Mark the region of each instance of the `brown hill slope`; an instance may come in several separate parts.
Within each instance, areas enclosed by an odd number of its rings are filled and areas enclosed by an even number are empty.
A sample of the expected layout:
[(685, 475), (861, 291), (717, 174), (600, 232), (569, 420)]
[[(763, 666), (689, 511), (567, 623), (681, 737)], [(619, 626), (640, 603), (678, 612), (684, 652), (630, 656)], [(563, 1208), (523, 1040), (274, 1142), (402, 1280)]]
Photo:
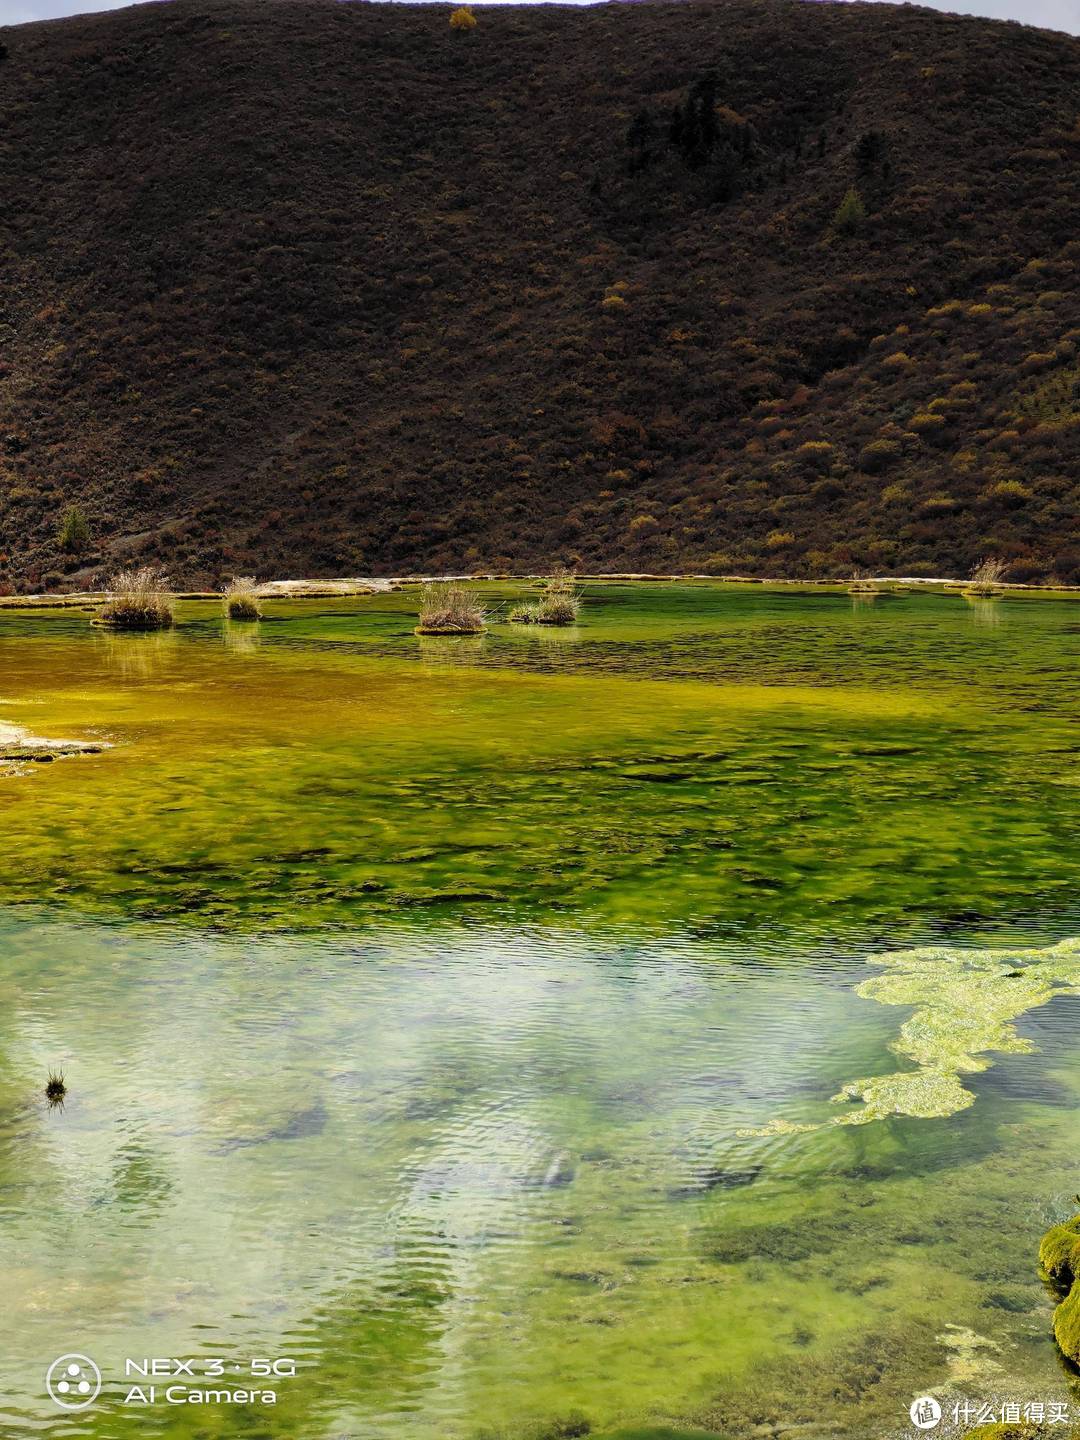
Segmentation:
[[(814, 575), (860, 567), (906, 573), (962, 573), (988, 553), (1009, 559), (1013, 577), (1080, 580), (1080, 296), (1080, 41), (1020, 27), (877, 5), (811, 5), (788, 0), (480, 10), (475, 31), (452, 31), (447, 7), (350, 4), (332, 0), (180, 0), (0, 32), (8, 53), (0, 65), (0, 584), (77, 578), (133, 554), (161, 557), (187, 583), (238, 571), (297, 574), (573, 563), (592, 568), (711, 568)], [(61, 512), (74, 501), (89, 515), (90, 545), (65, 555), (55, 540)], [(851, 186), (859, 203), (833, 223)]]

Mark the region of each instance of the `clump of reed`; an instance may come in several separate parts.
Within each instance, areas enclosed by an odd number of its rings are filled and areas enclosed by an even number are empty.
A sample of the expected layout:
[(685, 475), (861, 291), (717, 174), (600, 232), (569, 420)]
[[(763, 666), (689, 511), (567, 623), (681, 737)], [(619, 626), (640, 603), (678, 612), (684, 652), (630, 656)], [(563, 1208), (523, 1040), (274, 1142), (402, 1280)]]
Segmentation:
[(226, 615), (230, 620), (245, 621), (255, 621), (261, 619), (262, 613), (257, 590), (257, 583), (254, 577), (233, 577), (223, 591), (223, 602)]
[(575, 624), (579, 614), (580, 600), (576, 593), (549, 593), (537, 605), (536, 624), (566, 626)]
[(451, 583), (432, 583), (424, 586), (421, 595), (419, 622), (415, 633), (423, 635), (473, 635), (483, 633), (486, 627), (486, 612), (471, 593), (459, 585)]
[(50, 1069), (48, 1073), (45, 1094), (51, 1106), (62, 1103), (67, 1091), (66, 1083), (62, 1071), (54, 1071)]
[(566, 626), (574, 624), (578, 618), (580, 607), (580, 589), (574, 575), (562, 569), (547, 578), (544, 595), (537, 608), (536, 624)]
[(116, 629), (144, 630), (157, 630), (171, 627), (174, 617), (174, 602), (167, 589), (167, 580), (164, 574), (154, 566), (147, 565), (118, 572), (111, 577), (106, 587), (106, 600), (99, 613), (98, 622)]
[(854, 571), (847, 585), (848, 594), (857, 595), (876, 595), (880, 593), (880, 585), (870, 577)]
[(565, 626), (574, 624), (578, 618), (580, 607), (580, 595), (574, 576), (565, 572), (560, 572), (539, 582), (544, 592), (540, 600), (534, 604), (520, 603), (509, 610), (508, 618), (511, 623)]
[(998, 559), (988, 559), (978, 564), (973, 570), (969, 581), (962, 591), (964, 595), (983, 597), (991, 597), (1001, 593), (1001, 584), (1007, 567), (1005, 563)]

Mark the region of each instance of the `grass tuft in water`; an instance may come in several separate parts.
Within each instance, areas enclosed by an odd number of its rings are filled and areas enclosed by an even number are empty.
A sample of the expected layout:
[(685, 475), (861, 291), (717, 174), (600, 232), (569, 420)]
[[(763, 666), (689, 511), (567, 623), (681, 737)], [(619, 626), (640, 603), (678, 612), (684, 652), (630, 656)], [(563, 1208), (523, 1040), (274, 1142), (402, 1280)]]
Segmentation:
[(232, 620), (243, 621), (255, 621), (261, 619), (262, 613), (257, 591), (257, 583), (254, 577), (234, 577), (225, 588), (223, 594), (224, 607), (227, 617)]
[(580, 603), (576, 594), (566, 593), (549, 594), (538, 604), (535, 623), (545, 625), (565, 626), (574, 624), (578, 617)]
[(67, 1092), (66, 1084), (62, 1070), (54, 1071), (50, 1069), (45, 1088), (45, 1094), (51, 1105), (57, 1105), (62, 1102)]
[(508, 618), (511, 623), (518, 623), (560, 626), (574, 625), (578, 617), (580, 606), (580, 594), (574, 575), (561, 571), (540, 581), (540, 586), (544, 593), (537, 604), (521, 603), (510, 610)]
[(106, 588), (106, 600), (98, 616), (98, 623), (114, 628), (147, 631), (169, 628), (173, 623), (174, 613), (172, 597), (168, 594), (166, 576), (155, 567), (147, 565), (118, 572), (110, 579)]
[(1006, 569), (1005, 563), (997, 559), (989, 559), (982, 562), (974, 568), (969, 582), (964, 588), (962, 594), (967, 595), (985, 597), (997, 596), (1001, 591), (1001, 585)]
[(482, 633), (486, 627), (486, 612), (470, 592), (458, 585), (442, 583), (424, 585), (421, 596), (421, 604), (417, 634), (426, 635), (456, 634), (473, 635)]

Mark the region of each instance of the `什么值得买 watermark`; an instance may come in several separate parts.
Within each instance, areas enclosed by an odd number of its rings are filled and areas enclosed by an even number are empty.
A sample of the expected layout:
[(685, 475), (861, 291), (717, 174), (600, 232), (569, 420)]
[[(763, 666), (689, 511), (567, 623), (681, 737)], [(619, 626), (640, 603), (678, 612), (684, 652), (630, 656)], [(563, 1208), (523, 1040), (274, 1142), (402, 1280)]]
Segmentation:
[(1013, 1424), (1064, 1425), (1076, 1418), (1071, 1412), (1069, 1402), (1045, 1401), (1007, 1401), (998, 1403), (964, 1400), (955, 1401), (944, 1406), (935, 1396), (925, 1395), (913, 1401), (909, 1410), (910, 1421), (918, 1431), (933, 1431), (947, 1418), (956, 1426), (1004, 1425)]

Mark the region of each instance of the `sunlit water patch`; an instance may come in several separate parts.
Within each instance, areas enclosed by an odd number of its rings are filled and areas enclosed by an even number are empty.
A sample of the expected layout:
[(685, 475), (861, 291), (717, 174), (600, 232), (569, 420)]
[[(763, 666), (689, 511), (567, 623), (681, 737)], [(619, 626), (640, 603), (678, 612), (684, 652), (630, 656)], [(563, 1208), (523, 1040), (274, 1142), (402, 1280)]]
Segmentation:
[[(952, 1324), (984, 1336), (1017, 1384), (1060, 1387), (1052, 1355), (1035, 1344), (1048, 1310), (1027, 1250), (1069, 1169), (1046, 1148), (1075, 1142), (1073, 1079), (1064, 1105), (1027, 1107), (989, 1094), (960, 1127), (925, 1122), (765, 1143), (738, 1134), (757, 1107), (799, 1105), (850, 1072), (881, 1064), (895, 1033), (890, 1014), (856, 995), (853, 959), (722, 949), (681, 936), (643, 944), (624, 934), (447, 927), (373, 934), (363, 941), (212, 938), (146, 928), (75, 926), (29, 917), (5, 920), (0, 1165), (5, 1366), (15, 1380), (4, 1422), (16, 1429), (50, 1419), (41, 1397), (41, 1363), (58, 1344), (93, 1355), (107, 1376), (105, 1401), (63, 1433), (109, 1436), (131, 1433), (120, 1380), (126, 1356), (291, 1356), (299, 1369), (257, 1434), (437, 1435), (518, 1432), (579, 1413), (599, 1429), (633, 1417), (696, 1414), (741, 1434), (754, 1405), (779, 1405), (785, 1374), (811, 1388), (791, 1406), (827, 1405), (824, 1375), (860, 1371), (871, 1336), (898, 1346), (878, 1399), (945, 1381), (950, 1355), (940, 1336)], [(66, 1062), (71, 1090), (62, 1111), (37, 1100), (37, 1078), (58, 1059)], [(153, 1409), (139, 1417), (140, 1433), (200, 1434), (197, 1423)], [(1038, 1068), (1067, 1065), (1068, 1033), (1045, 1040)]]

